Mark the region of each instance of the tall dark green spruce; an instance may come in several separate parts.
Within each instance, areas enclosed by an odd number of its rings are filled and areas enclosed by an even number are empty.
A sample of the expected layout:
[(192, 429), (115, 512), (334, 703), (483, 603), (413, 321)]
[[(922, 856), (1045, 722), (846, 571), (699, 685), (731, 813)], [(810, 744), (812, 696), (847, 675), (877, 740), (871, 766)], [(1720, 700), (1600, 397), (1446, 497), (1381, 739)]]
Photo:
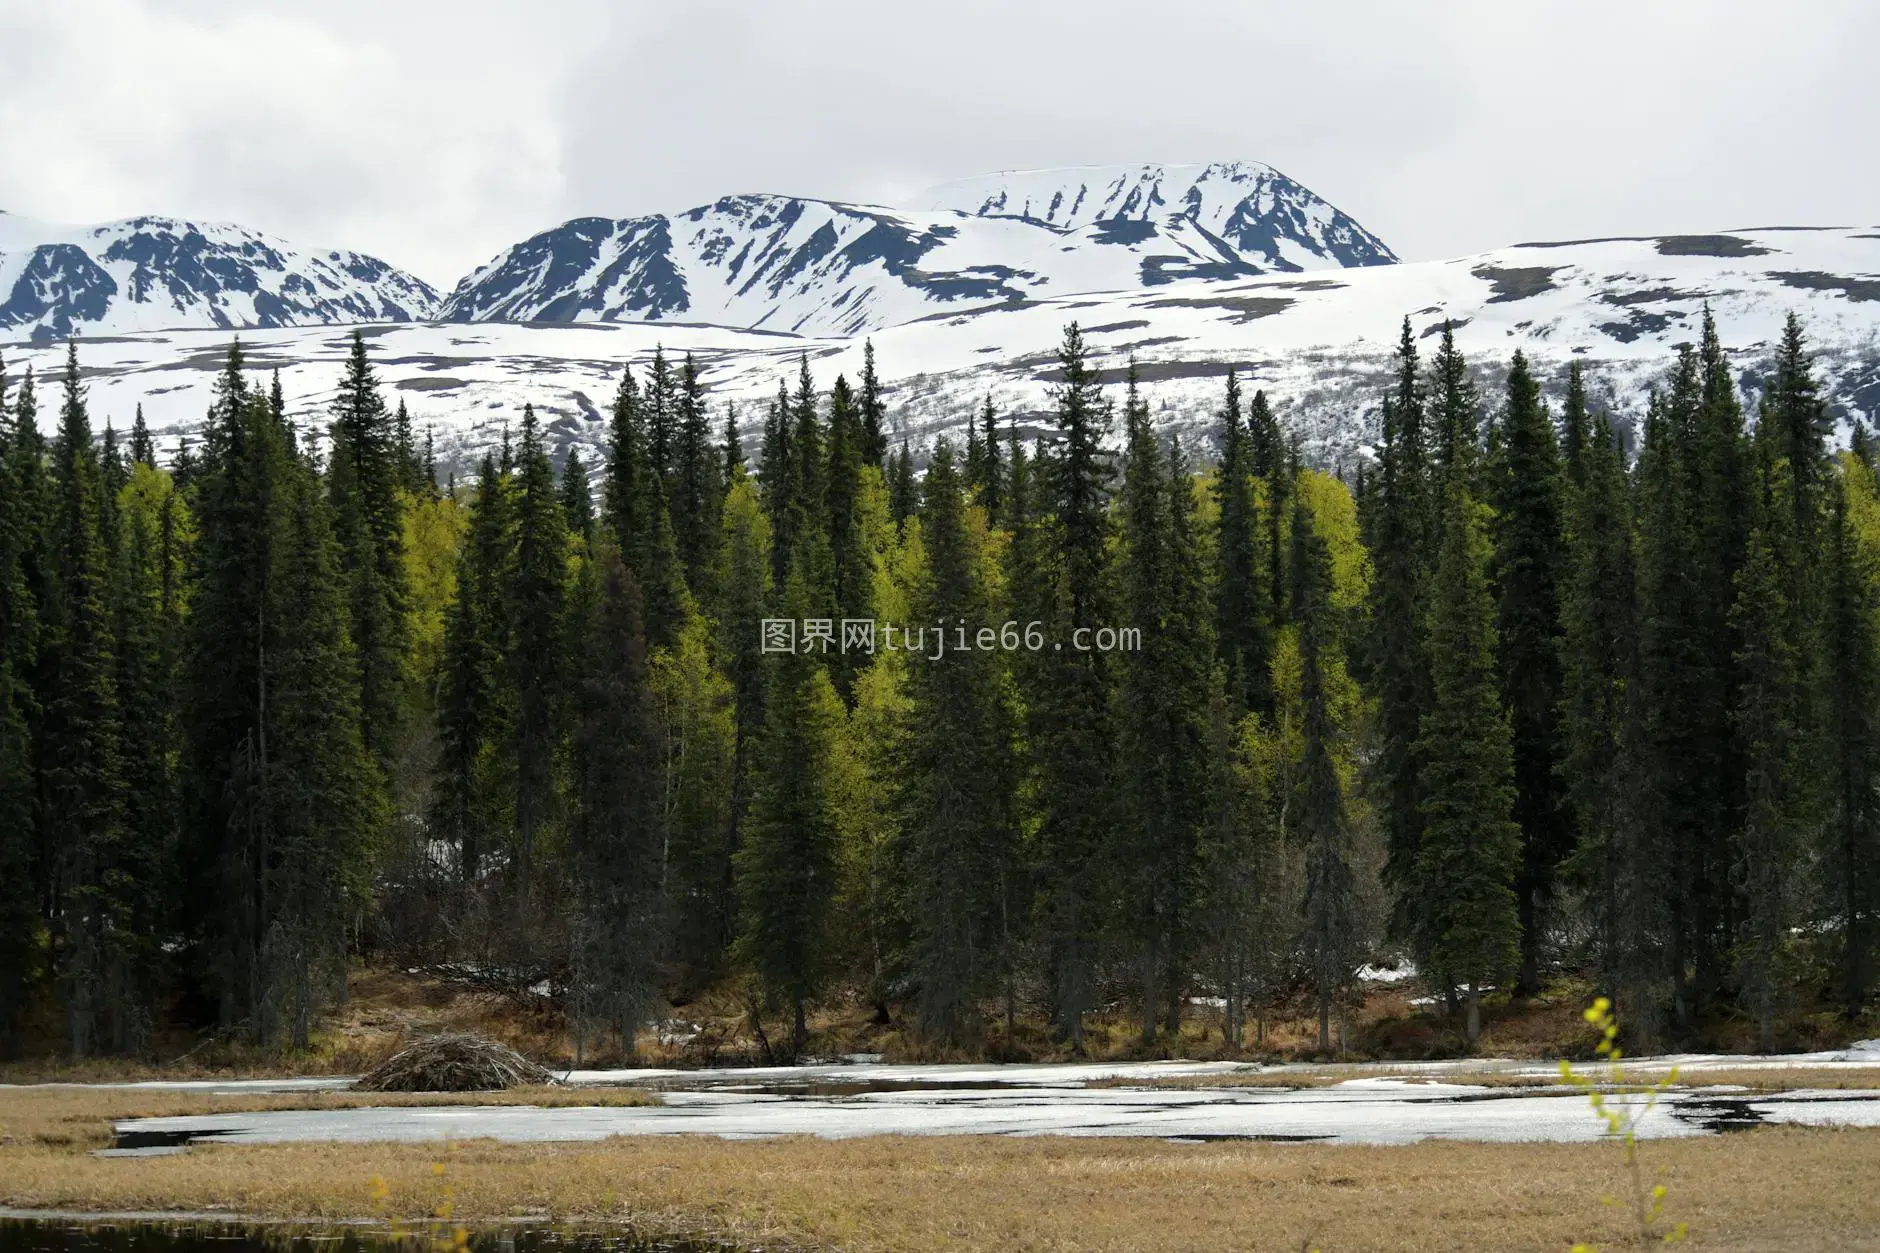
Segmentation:
[(904, 527), (908, 519), (914, 516), (918, 509), (919, 488), (911, 452), (907, 443), (903, 441), (898, 452), (890, 462), (887, 482), (890, 513), (898, 527)]
[(1251, 473), (1264, 486), (1264, 499), (1259, 503), (1258, 546), (1264, 558), (1267, 603), (1262, 610), (1274, 629), (1283, 624), (1288, 598), (1288, 582), (1285, 572), (1287, 546), (1284, 536), (1294, 466), (1276, 418), (1263, 391), (1256, 391), (1247, 413)]
[(1791, 935), (1802, 905), (1799, 867), (1810, 848), (1811, 795), (1805, 758), (1806, 693), (1800, 653), (1806, 642), (1800, 609), (1786, 593), (1797, 557), (1786, 460), (1779, 461), (1774, 439), (1756, 439), (1758, 485), (1746, 559), (1735, 575), (1736, 597), (1730, 615), (1736, 640), (1738, 685), (1732, 717), (1744, 766), (1746, 809), (1730, 853), (1731, 885), (1741, 894), (1732, 966), (1746, 1005), (1754, 1017), (1761, 1051), (1774, 1052), (1774, 1018), (1789, 1000), (1795, 975)]
[(1164, 1013), (1178, 1027), (1194, 920), (1191, 916), (1197, 847), (1206, 804), (1206, 712), (1213, 643), (1206, 619), (1191, 610), (1204, 589), (1193, 511), (1193, 483), (1177, 445), (1165, 460), (1131, 362), (1124, 408), (1125, 446), (1121, 493), (1121, 552), (1118, 574), (1127, 625), (1138, 644), (1121, 655), (1118, 700), (1119, 821), (1115, 825), (1113, 861), (1123, 888), (1119, 929), (1126, 938), (1141, 990), (1141, 1036), (1150, 1042)]
[(133, 462), (155, 468), (156, 464), (155, 448), (145, 421), (141, 402), (136, 407), (129, 449), (130, 457)]
[(1515, 884), (1523, 938), (1518, 988), (1529, 996), (1538, 991), (1545, 909), (1552, 901), (1558, 864), (1571, 851), (1573, 827), (1561, 764), (1562, 747), (1559, 720), (1562, 690), (1559, 590), (1565, 557), (1562, 510), (1562, 473), (1555, 433), (1524, 354), (1517, 351), (1511, 364), (1499, 440), (1502, 472), (1496, 476), (1494, 582), (1498, 592), (1498, 639), (1502, 700), (1510, 715), (1516, 794), (1514, 816), (1522, 837), (1522, 870)]
[[(117, 700), (121, 725), (126, 835), (117, 870), (117, 932), (123, 939), (124, 972), (134, 987), (147, 991), (161, 986), (166, 971), (162, 945), (172, 937), (171, 903), (175, 898), (174, 870), (180, 835), (177, 780), (178, 730), (175, 714), (181, 624), (178, 592), (185, 555), (177, 532), (184, 510), (168, 474), (139, 461), (132, 463), (126, 487), (119, 493), (113, 555), (113, 605)], [(152, 1022), (148, 1001), (120, 1023), (114, 1050), (141, 1050)]]
[(647, 383), (644, 397), (647, 459), (654, 472), (659, 476), (664, 492), (670, 497), (680, 414), (678, 391), (662, 347), (656, 347), (655, 354), (647, 370)]
[[(821, 992), (830, 973), (831, 927), (836, 890), (837, 820), (831, 766), (843, 720), (842, 706), (820, 656), (800, 649), (772, 655), (767, 697), (767, 720), (760, 747), (751, 802), (736, 858), (738, 895), (745, 917), (737, 948), (739, 959), (755, 973), (768, 1004), (788, 1009), (792, 1023), (791, 1057), (800, 1057), (807, 1046), (807, 1007)], [(807, 561), (798, 553), (780, 602), (782, 616), (798, 622), (815, 615)]]
[[(991, 519), (1001, 516), (1006, 474), (997, 429), (997, 416), (989, 393), (981, 413), (978, 437), (979, 446), (975, 460), (969, 445), (966, 485)], [(969, 436), (973, 433), (969, 420)]]
[(52, 463), (55, 498), (52, 594), (47, 601), (44, 706), (40, 746), (40, 814), (55, 885), (53, 927), (57, 966), (67, 1011), (71, 1055), (77, 1060), (127, 1034), (118, 1019), (138, 1011), (131, 1001), (144, 990), (130, 985), (122, 926), (127, 885), (118, 878), (126, 842), (120, 710), (117, 702), (115, 641), (105, 490), (78, 372), (75, 345), (68, 345), (63, 401)]
[(560, 479), (560, 492), (567, 526), (571, 535), (591, 545), (595, 520), (590, 479), (577, 449), (570, 448), (565, 456)]
[(1330, 554), (1303, 500), (1296, 501), (1291, 525), (1292, 565), (1291, 615), (1299, 630), (1303, 748), (1298, 777), (1286, 811), (1296, 840), (1305, 851), (1302, 945), (1316, 1000), (1319, 1051), (1330, 1051), (1332, 1010), (1352, 988), (1360, 955), (1353, 832), (1342, 779), (1333, 751), (1338, 729), (1333, 720), (1327, 688), (1327, 665), (1338, 644), (1336, 614), (1331, 602), (1332, 582)]
[[(765, 724), (766, 658), (762, 650), (762, 622), (771, 598), (769, 526), (753, 481), (740, 462), (733, 462), (722, 523), (721, 568), (716, 580), (721, 599), (718, 621), (717, 657), (732, 690), (735, 729), (730, 800), (730, 848), (739, 848)], [(735, 919), (735, 883), (723, 884), (724, 916)]]
[(508, 641), (507, 667), (515, 701), (513, 740), (516, 776), (515, 807), (514, 896), (525, 920), (530, 903), (538, 842), (556, 815), (555, 762), (559, 744), (566, 675), (562, 660), (563, 625), (567, 588), (567, 533), (565, 517), (532, 406), (525, 406), (515, 479), (516, 561), (514, 580), (510, 588), (512, 634)]
[(1439, 483), (1459, 482), (1470, 492), (1480, 494), (1482, 485), (1477, 481), (1478, 466), (1482, 459), (1480, 421), (1477, 399), (1465, 358), (1455, 344), (1453, 323), (1445, 321), (1438, 350), (1431, 363), (1429, 385), (1429, 418), (1435, 476)]
[(504, 669), (511, 611), (505, 594), (513, 578), (515, 558), (514, 509), (509, 482), (486, 450), (470, 506), (469, 526), (458, 558), (456, 595), (446, 615), (438, 720), (441, 753), (431, 815), (432, 827), (457, 848), (459, 870), (465, 882), (476, 883), (507, 826), (513, 795), (504, 748), (514, 711)]
[(1013, 979), (1022, 899), (1016, 809), (1015, 722), (1007, 700), (1000, 656), (977, 639), (978, 628), (992, 620), (992, 604), (981, 574), (984, 537), (969, 515), (951, 448), (944, 439), (936, 447), (927, 473), (921, 518), (928, 563), (910, 606), (914, 619), (941, 635), (940, 648), (927, 647), (906, 664), (909, 701), (901, 770), (901, 860), (912, 932), (908, 963), (922, 1029), (938, 1041), (964, 1042), (978, 1035), (980, 1001)]
[(875, 355), (871, 339), (864, 344), (864, 362), (858, 399), (860, 425), (859, 452), (863, 463), (884, 468), (888, 452), (885, 410), (880, 381), (875, 367)]
[(410, 592), (404, 556), (402, 492), (409, 484), (408, 425), (402, 431), (384, 405), (361, 331), (355, 331), (332, 413), (328, 484), (350, 605), (349, 631), (357, 658), (360, 687), (358, 702), (367, 749), (389, 781), (396, 774), (409, 710)]
[(723, 490), (722, 472), (712, 440), (707, 406), (693, 357), (687, 352), (681, 368), (677, 394), (678, 416), (669, 502), (669, 511), (678, 553), (684, 565), (687, 582), (695, 596), (705, 596), (715, 552)]
[(197, 541), (191, 553), (183, 774), (190, 888), (185, 900), (198, 976), (216, 996), (224, 1029), (262, 1044), (279, 1040), (284, 1027), (300, 1043), (316, 1011), (342, 987), (347, 921), (356, 914), (372, 834), (384, 820), (383, 794), (362, 738), (357, 669), (347, 628), (349, 597), (327, 497), (267, 398), (247, 386), (237, 344), (219, 381), (193, 488)]
[(22, 438), (17, 412), (9, 402), (4, 366), (0, 363), (0, 813), (7, 817), (0, 825), (0, 1057), (16, 1057), (20, 1044), (17, 1033), (37, 961), (39, 913), (36, 896), (35, 820), (32, 729), (34, 705), (31, 680), (35, 670), (38, 635), (38, 606), (27, 583), (27, 546), (35, 541), (38, 529), (30, 486), (38, 476), (23, 466), (28, 457), (38, 460), (37, 432)]
[(1415, 755), (1423, 712), (1431, 706), (1430, 661), (1425, 644), (1425, 600), (1438, 533), (1432, 523), (1432, 489), (1428, 431), (1416, 345), (1406, 317), (1397, 353), (1397, 386), (1384, 402), (1376, 484), (1374, 570), (1371, 591), (1369, 669), (1378, 706), (1375, 771), (1386, 835), (1385, 881), (1393, 896), (1392, 933), (1398, 939), (1413, 942), (1414, 881), (1424, 825), (1419, 764)]
[[(825, 513), (833, 576), (834, 616), (839, 619), (872, 619), (874, 571), (862, 534), (860, 428), (854, 397), (844, 377), (838, 376), (831, 390), (826, 468)], [(843, 652), (834, 660), (832, 675), (845, 699), (851, 699), (855, 675), (867, 660), (869, 654)]]
[(305, 1050), (317, 1015), (344, 994), (350, 925), (369, 889), (372, 840), (385, 821), (385, 798), (364, 739), (358, 671), (348, 633), (346, 582), (328, 504), (311, 469), (298, 464), (285, 482), (277, 590), (293, 589), (290, 613), (286, 594), (273, 617), (278, 628), (264, 688), (269, 705), (257, 737), (264, 751), (257, 793), (268, 838), (262, 898), (270, 904), (257, 958), (265, 976), (258, 1002), (264, 1042), (284, 1031), (291, 1048)]
[(1641, 813), (1665, 841), (1659, 862), (1669, 869), (1664, 897), (1668, 911), (1663, 963), (1680, 1023), (1714, 1004), (1724, 985), (1732, 939), (1729, 856), (1744, 807), (1744, 777), (1732, 716), (1737, 703), (1737, 621), (1718, 607), (1733, 604), (1753, 506), (1745, 475), (1746, 443), (1734, 379), (1707, 316), (1700, 351), (1682, 350), (1667, 393), (1652, 405), (1639, 464)]
[(637, 1025), (651, 1017), (659, 1002), (655, 963), (664, 934), (659, 877), (660, 844), (661, 736), (650, 686), (646, 647), (634, 577), (611, 548), (601, 553), (601, 589), (586, 626), (586, 654), (581, 660), (573, 751), (577, 804), (572, 833), (576, 891), (574, 969), (576, 1031), (613, 1030), (625, 1055), (632, 1056)]
[(1662, 941), (1662, 867), (1647, 853), (1653, 839), (1635, 804), (1638, 688), (1637, 558), (1631, 495), (1622, 453), (1605, 413), (1586, 414), (1583, 392), (1570, 385), (1564, 416), (1569, 453), (1566, 519), (1568, 552), (1560, 590), (1562, 679), (1561, 723), (1562, 771), (1575, 832), (1574, 851), (1565, 870), (1583, 891), (1596, 931), (1597, 964), (1636, 1041), (1651, 1035), (1655, 952)]
[(643, 402), (630, 370), (623, 368), (610, 419), (607, 469), (603, 495), (603, 513), (616, 547), (642, 591), (644, 625), (650, 647), (670, 646), (692, 607), (667, 503), (663, 480), (652, 457)]
[(1825, 550), (1823, 633), (1824, 723), (1828, 752), (1824, 844), (1829, 916), (1837, 919), (1841, 935), (1840, 978), (1843, 1010), (1851, 1020), (1867, 1005), (1875, 982), (1876, 935), (1880, 932), (1880, 566), (1855, 530), (1849, 500), (1858, 494), (1870, 507), (1876, 496), (1873, 469), (1852, 452), (1844, 459), (1841, 475), (1829, 484), (1832, 500)]
[(1038, 819), (1041, 903), (1040, 935), (1047, 952), (1047, 977), (1057, 1026), (1077, 1052), (1083, 1048), (1083, 1016), (1096, 1005), (1098, 964), (1108, 919), (1112, 867), (1104, 854), (1109, 846), (1115, 790), (1113, 725), (1109, 703), (1111, 659), (1090, 644), (1097, 629), (1110, 625), (1108, 501), (1113, 470), (1104, 443), (1111, 415), (1078, 326), (1067, 327), (1059, 352), (1060, 380), (1053, 393), (1059, 447), (1049, 471), (1049, 542), (1055, 552), (1049, 577), (1040, 584), (1052, 598), (1043, 618), (1044, 648), (1026, 694), (1040, 808)]
[(1520, 831), (1511, 818), (1514, 793), (1509, 723), (1500, 705), (1495, 660), (1494, 604), (1487, 580), (1488, 552), (1478, 504), (1456, 476), (1444, 489), (1443, 547), (1431, 591), (1429, 651), (1434, 702), (1423, 717), (1416, 747), (1424, 827), (1409, 894), (1416, 947), (1432, 980), (1465, 992), (1465, 1035), (1472, 1048), (1480, 1036), (1480, 994), (1518, 966), (1520, 932), (1514, 883), (1520, 864)]
[(1215, 546), (1216, 631), (1230, 693), (1243, 709), (1269, 708), (1270, 618), (1258, 560), (1258, 514), (1253, 485), (1254, 445), (1243, 419), (1239, 378), (1230, 365), (1221, 415), (1220, 462), (1215, 484), (1218, 507), (1218, 527)]

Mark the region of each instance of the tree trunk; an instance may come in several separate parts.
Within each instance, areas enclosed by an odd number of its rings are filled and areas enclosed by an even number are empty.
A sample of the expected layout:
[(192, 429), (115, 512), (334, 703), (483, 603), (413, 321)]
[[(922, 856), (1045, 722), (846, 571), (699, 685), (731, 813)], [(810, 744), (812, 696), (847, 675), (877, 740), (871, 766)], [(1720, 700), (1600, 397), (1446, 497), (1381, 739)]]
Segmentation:
[(1472, 983), (1467, 988), (1465, 1033), (1468, 1047), (1473, 1050), (1479, 1041), (1481, 1021), (1480, 1012), (1480, 993), (1476, 984)]

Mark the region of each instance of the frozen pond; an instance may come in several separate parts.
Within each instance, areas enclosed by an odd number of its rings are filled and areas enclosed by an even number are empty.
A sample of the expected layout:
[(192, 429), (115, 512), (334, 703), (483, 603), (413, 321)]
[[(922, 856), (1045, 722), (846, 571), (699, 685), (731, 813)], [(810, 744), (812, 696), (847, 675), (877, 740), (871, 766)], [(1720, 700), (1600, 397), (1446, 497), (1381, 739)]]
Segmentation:
[[(1337, 1069), (1358, 1076), (1329, 1086), (1292, 1088), (1205, 1086), (1211, 1080), (1249, 1072), (1306, 1078), (1316, 1067), (1184, 1062), (1063, 1065), (882, 1065), (873, 1062), (706, 1071), (650, 1070), (574, 1072), (574, 1084), (654, 1086), (665, 1102), (656, 1107), (455, 1106), (272, 1111), (126, 1120), (116, 1126), (124, 1150), (172, 1149), (192, 1142), (425, 1141), (488, 1138), (511, 1141), (592, 1141), (614, 1136), (691, 1134), (736, 1138), (805, 1134), (839, 1138), (882, 1134), (1136, 1136), (1199, 1141), (1230, 1139), (1395, 1144), (1433, 1138), (1491, 1141), (1577, 1141), (1598, 1139), (1604, 1130), (1582, 1096), (1569, 1090), (1468, 1083), (1471, 1072), (1554, 1077), (1553, 1064), (1475, 1061), (1376, 1065), (1399, 1075), (1364, 1075), (1362, 1066)], [(1644, 1119), (1639, 1133), (1651, 1137), (1701, 1135), (1764, 1124), (1880, 1126), (1880, 1091), (1815, 1090), (1763, 1093), (1714, 1086), (1670, 1094)], [(1639, 1066), (1681, 1065), (1686, 1083), (1700, 1083), (1704, 1070), (1880, 1065), (1880, 1048), (1867, 1044), (1831, 1053), (1754, 1058), (1707, 1055), (1641, 1060)], [(278, 1082), (193, 1084), (206, 1091), (281, 1091)], [(1199, 1085), (1177, 1089), (1126, 1085), (1171, 1077)]]

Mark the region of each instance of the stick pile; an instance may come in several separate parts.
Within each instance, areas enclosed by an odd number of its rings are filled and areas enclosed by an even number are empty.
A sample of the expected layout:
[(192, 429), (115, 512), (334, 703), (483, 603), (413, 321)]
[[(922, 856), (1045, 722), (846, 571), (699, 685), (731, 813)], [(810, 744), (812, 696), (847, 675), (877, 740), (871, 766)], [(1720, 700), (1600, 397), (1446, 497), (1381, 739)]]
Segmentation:
[(405, 1047), (356, 1082), (357, 1090), (443, 1092), (488, 1091), (549, 1084), (556, 1080), (550, 1072), (497, 1041), (474, 1034), (446, 1033), (427, 1037)]

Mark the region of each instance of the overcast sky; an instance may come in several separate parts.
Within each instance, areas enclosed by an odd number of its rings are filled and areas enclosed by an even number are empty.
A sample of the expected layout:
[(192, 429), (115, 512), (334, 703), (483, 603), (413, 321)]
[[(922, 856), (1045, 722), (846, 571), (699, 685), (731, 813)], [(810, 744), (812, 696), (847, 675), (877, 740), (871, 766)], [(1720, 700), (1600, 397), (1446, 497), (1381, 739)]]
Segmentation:
[(458, 0), (0, 0), (0, 209), (57, 222), (93, 222), (147, 211), (235, 220), (301, 243), (361, 248), (444, 286), (510, 243), (571, 216), (676, 211), (732, 192), (769, 191), (892, 204), (933, 183), (997, 169), (1153, 161), (1265, 160), (1351, 213), (1408, 260), (1467, 254), (1517, 241), (1771, 225), (1880, 223), (1880, 7), (1871, 0), (1631, 0), (1270, 3), (1265, 0), (1118, 0), (758, 1)]

